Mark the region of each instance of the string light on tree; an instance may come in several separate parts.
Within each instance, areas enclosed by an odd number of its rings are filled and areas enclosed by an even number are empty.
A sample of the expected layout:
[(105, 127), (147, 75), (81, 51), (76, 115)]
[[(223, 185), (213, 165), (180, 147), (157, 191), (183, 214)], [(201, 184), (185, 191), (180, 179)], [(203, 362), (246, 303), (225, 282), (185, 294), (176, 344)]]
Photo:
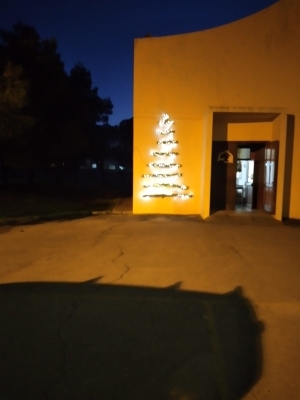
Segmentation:
[(191, 194), (186, 194), (178, 193), (180, 194), (172, 193), (170, 194), (147, 194), (143, 195), (143, 197), (158, 198), (164, 198), (168, 197), (179, 198), (185, 199), (193, 197), (193, 195)]
[(176, 146), (178, 143), (178, 141), (170, 140), (166, 141), (164, 140), (160, 140), (156, 142), (158, 143), (156, 144), (161, 145), (172, 145)]
[(164, 137), (156, 142), (160, 149), (154, 150), (149, 154), (155, 157), (159, 157), (163, 160), (160, 162), (151, 161), (146, 166), (152, 169), (152, 173), (144, 174), (141, 177), (147, 180), (142, 186), (147, 190), (142, 193), (142, 198), (167, 198), (188, 199), (194, 196), (186, 191), (190, 188), (180, 182), (173, 181), (182, 177), (183, 173), (162, 173), (160, 169), (177, 169), (182, 167), (183, 165), (172, 161), (179, 153), (171, 150), (178, 145), (178, 141), (173, 138), (175, 131), (173, 128), (174, 121), (171, 121), (168, 114), (163, 114), (161, 119), (159, 122), (159, 126), (156, 130), (156, 134)]
[(180, 177), (183, 175), (179, 173), (177, 174), (178, 173), (170, 174), (159, 174), (155, 173), (153, 174), (143, 174), (142, 177), (145, 178), (163, 178)]
[(146, 165), (154, 168), (179, 168), (183, 165), (180, 164), (170, 163), (171, 164), (163, 163), (148, 163), (150, 164)]
[[(158, 188), (162, 187), (175, 188), (180, 188), (182, 190), (187, 190), (189, 187), (185, 185), (176, 184), (162, 183), (154, 183), (152, 186), (154, 187), (158, 187)], [(143, 187), (150, 188), (151, 186), (151, 185), (144, 184)]]
[(174, 152), (163, 152), (153, 151), (152, 154), (154, 156), (163, 157), (165, 156), (172, 157), (176, 156), (180, 153)]

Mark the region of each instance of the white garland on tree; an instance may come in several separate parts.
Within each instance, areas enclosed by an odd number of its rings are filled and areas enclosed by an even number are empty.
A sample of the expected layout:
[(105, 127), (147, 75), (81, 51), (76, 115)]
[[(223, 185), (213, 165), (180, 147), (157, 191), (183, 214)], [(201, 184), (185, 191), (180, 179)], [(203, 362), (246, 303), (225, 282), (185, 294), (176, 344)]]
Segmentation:
[[(160, 148), (151, 152), (152, 156), (161, 158), (159, 163), (154, 161), (147, 164), (147, 167), (151, 168), (151, 173), (141, 175), (143, 178), (147, 179), (147, 183), (143, 184), (143, 187), (147, 189), (142, 195), (143, 198), (174, 198), (187, 199), (193, 197), (193, 193), (186, 192), (189, 188), (189, 187), (173, 180), (181, 178), (183, 174), (174, 171), (182, 167), (182, 165), (174, 162), (174, 158), (180, 154), (172, 149), (178, 145), (178, 141), (173, 139), (173, 135), (175, 132), (173, 128), (174, 121), (170, 120), (169, 115), (165, 113), (159, 122), (159, 127), (156, 131), (156, 134), (162, 136), (162, 139), (158, 140), (157, 143)], [(162, 170), (168, 169), (171, 173), (164, 173)]]

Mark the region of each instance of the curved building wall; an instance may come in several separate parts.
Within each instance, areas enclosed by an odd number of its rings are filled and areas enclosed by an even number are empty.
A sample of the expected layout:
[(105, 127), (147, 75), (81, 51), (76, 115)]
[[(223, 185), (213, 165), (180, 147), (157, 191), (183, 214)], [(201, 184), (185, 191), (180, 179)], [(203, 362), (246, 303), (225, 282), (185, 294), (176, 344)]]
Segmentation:
[[(134, 175), (133, 213), (199, 214), (206, 217), (209, 199), (210, 177), (211, 135), (207, 133), (211, 125), (213, 110), (233, 112), (279, 112), (294, 117), (293, 134), (292, 173), (288, 212), (290, 218), (300, 218), (300, 178), (297, 172), (300, 168), (300, 75), (299, 71), (300, 59), (300, 0), (281, 0), (270, 7), (256, 14), (224, 26), (194, 33), (164, 37), (136, 39), (134, 51)], [(166, 198), (143, 201), (140, 196), (142, 183), (142, 174), (147, 173), (147, 164), (151, 159), (149, 152), (156, 142), (155, 130), (161, 115), (166, 112), (174, 122), (175, 136), (179, 143), (178, 150), (178, 160), (182, 165), (182, 172), (185, 183), (189, 185), (194, 194), (193, 198), (183, 201)], [(278, 190), (284, 190), (284, 179), (286, 159), (285, 144), (281, 143), (282, 153), (280, 157), (279, 175), (282, 181)], [(241, 129), (241, 141), (245, 140)]]

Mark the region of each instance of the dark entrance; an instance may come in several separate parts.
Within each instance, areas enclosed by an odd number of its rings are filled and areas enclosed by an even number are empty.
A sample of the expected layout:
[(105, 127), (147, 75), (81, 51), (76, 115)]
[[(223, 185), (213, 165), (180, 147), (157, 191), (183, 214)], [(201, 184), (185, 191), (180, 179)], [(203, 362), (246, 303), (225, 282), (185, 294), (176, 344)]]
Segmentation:
[(210, 214), (220, 210), (245, 210), (250, 211), (256, 209), (263, 210), (269, 213), (275, 214), (277, 170), (279, 142), (238, 142), (214, 141), (212, 148), (211, 181)]

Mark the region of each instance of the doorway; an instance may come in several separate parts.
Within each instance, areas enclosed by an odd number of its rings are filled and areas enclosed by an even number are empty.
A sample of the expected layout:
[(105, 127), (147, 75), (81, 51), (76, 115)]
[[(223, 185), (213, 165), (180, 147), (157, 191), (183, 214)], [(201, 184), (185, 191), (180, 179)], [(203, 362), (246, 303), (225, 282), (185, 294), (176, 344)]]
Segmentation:
[[(275, 214), (276, 200), (277, 169), (278, 162), (279, 141), (269, 142), (228, 142), (215, 141), (212, 147), (211, 182), (210, 215), (220, 210), (244, 211), (260, 210), (271, 214)], [(225, 152), (229, 153), (232, 157), (225, 159), (219, 156)]]
[(242, 159), (237, 160), (236, 185), (236, 197), (235, 208), (237, 211), (242, 210), (250, 211), (254, 208), (253, 201), (253, 189), (254, 167), (254, 160)]

